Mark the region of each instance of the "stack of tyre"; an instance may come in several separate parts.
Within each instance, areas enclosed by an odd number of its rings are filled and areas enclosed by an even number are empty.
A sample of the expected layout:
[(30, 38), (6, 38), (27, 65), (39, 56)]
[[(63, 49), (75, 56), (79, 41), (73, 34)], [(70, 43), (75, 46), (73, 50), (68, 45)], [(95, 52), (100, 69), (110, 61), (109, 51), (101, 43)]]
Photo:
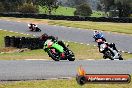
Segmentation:
[(43, 47), (43, 41), (38, 38), (26, 37), (22, 37), (10, 36), (6, 36), (4, 37), (5, 47), (10, 47), (23, 48), (27, 48), (32, 50), (37, 49), (42, 49)]

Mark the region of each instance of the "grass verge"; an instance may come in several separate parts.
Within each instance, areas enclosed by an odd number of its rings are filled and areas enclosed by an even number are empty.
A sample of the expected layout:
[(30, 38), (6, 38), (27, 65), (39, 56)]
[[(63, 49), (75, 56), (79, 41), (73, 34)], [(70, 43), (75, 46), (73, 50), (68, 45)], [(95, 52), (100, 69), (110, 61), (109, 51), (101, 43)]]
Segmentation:
[(112, 32), (123, 33), (128, 34), (132, 34), (132, 23), (117, 23), (103, 22), (98, 22), (84, 21), (66, 21), (60, 20), (62, 21), (49, 21), (49, 24), (54, 25), (65, 26), (70, 27), (81, 28), (89, 30), (89, 29), (98, 30), (107, 31)]
[[(18, 33), (14, 33), (1, 30), (0, 31), (0, 52), (6, 51), (7, 52), (8, 50), (8, 53), (1, 53), (0, 56), (0, 60), (15, 60), (30, 59), (52, 59), (48, 57), (47, 53), (44, 52), (43, 49), (33, 50), (28, 50), (24, 52), (16, 52), (19, 50), (15, 48), (5, 48), (4, 45), (4, 38), (6, 35), (13, 36), (26, 36)], [(81, 59), (79, 60), (88, 59), (96, 59), (94, 60), (102, 59), (102, 53), (101, 55), (98, 51), (98, 48), (92, 45), (78, 44), (80, 43), (69, 42), (70, 47), (69, 45), (69, 47), (74, 53), (76, 57), (76, 59)], [(132, 56), (132, 54), (127, 54), (123, 53), (123, 57), (126, 59), (131, 58)], [(9, 52), (10, 51), (12, 52)]]
[(51, 80), (37, 81), (32, 81), (18, 82), (5, 83), (1, 83), (0, 86), (0, 88), (131, 88), (132, 84), (132, 82), (128, 84), (86, 84), (82, 86), (78, 85), (75, 79), (71, 79), (69, 80)]

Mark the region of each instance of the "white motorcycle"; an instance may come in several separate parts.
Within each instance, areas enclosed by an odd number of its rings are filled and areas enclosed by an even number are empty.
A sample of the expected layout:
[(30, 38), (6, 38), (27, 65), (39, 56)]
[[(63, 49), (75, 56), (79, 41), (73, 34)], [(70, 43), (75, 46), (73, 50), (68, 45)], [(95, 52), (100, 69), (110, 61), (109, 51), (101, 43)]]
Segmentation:
[(108, 45), (104, 43), (99, 46), (100, 48), (100, 53), (101, 51), (104, 55), (103, 57), (104, 59), (108, 58), (112, 60), (119, 59), (119, 60), (123, 60), (121, 53), (108, 46), (106, 46)]

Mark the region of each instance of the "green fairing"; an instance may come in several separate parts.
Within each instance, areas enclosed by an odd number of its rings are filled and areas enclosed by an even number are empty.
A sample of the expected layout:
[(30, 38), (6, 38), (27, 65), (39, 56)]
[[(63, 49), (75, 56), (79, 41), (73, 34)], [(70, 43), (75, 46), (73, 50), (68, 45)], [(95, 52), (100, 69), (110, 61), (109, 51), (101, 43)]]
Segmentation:
[(55, 43), (51, 46), (56, 49), (60, 52), (62, 52), (60, 53), (64, 52), (63, 47), (56, 43)]
[[(61, 46), (56, 42), (52, 44), (54, 45), (50, 46), (52, 47), (58, 50), (58, 51), (62, 53), (63, 51), (64, 53), (63, 47)], [(52, 41), (51, 40), (47, 40), (44, 44), (44, 46), (48, 47), (47, 46), (48, 44), (48, 41)], [(48, 48), (48, 50), (49, 50), (49, 49)]]

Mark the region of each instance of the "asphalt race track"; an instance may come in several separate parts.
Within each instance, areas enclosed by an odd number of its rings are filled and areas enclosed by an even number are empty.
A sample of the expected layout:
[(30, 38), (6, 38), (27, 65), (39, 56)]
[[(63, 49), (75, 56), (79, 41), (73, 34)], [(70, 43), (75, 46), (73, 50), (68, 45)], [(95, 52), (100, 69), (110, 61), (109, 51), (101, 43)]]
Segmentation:
[[(1, 60), (0, 63), (0, 80), (6, 81), (17, 80), (26, 80), (43, 79), (56, 78), (75, 77), (77, 72), (77, 68), (81, 65), (83, 66), (87, 73), (102, 73), (100, 74), (104, 73), (111, 74), (109, 73), (118, 74), (132, 74), (132, 60), (126, 60), (122, 61), (116, 60), (113, 61), (109, 60), (95, 60), (97, 61), (91, 60), (86, 60), (70, 62), (68, 61), (61, 61), (57, 62), (53, 61), (42, 61), (38, 60), (33, 61), (19, 60), (12, 60), (8, 61), (4, 60)], [(82, 43), (91, 44), (95, 44), (93, 41), (92, 34), (93, 36), (93, 31), (89, 30), (79, 30), (81, 29), (63, 27), (46, 25), (38, 25), (42, 30), (42, 32), (29, 32), (28, 30), (27, 23), (17, 22), (8, 21), (0, 20), (0, 29), (3, 29), (11, 31), (29, 34), (33, 34), (37, 36), (40, 36), (43, 32), (47, 33), (51, 35), (58, 36), (59, 39), (61, 40), (72, 41)], [(118, 49), (129, 52), (132, 52), (132, 36), (115, 34), (105, 32), (106, 39), (110, 42), (114, 42), (116, 45)]]
[(3, 81), (8, 81), (25, 80), (33, 80), (55, 78), (60, 78), (75, 77), (77, 73), (77, 70), (80, 65), (85, 69), (88, 74), (92, 73), (96, 74), (94, 73), (100, 74), (104, 73), (109, 74), (125, 74), (132, 73), (132, 60), (126, 61), (116, 61), (118, 60), (113, 61), (109, 60), (104, 60), (88, 61), (73, 61), (75, 62), (63, 61), (58, 62), (52, 61), (26, 61), (22, 60), (12, 61), (6, 61), (2, 60), (4, 61), (0, 61), (0, 80)]

